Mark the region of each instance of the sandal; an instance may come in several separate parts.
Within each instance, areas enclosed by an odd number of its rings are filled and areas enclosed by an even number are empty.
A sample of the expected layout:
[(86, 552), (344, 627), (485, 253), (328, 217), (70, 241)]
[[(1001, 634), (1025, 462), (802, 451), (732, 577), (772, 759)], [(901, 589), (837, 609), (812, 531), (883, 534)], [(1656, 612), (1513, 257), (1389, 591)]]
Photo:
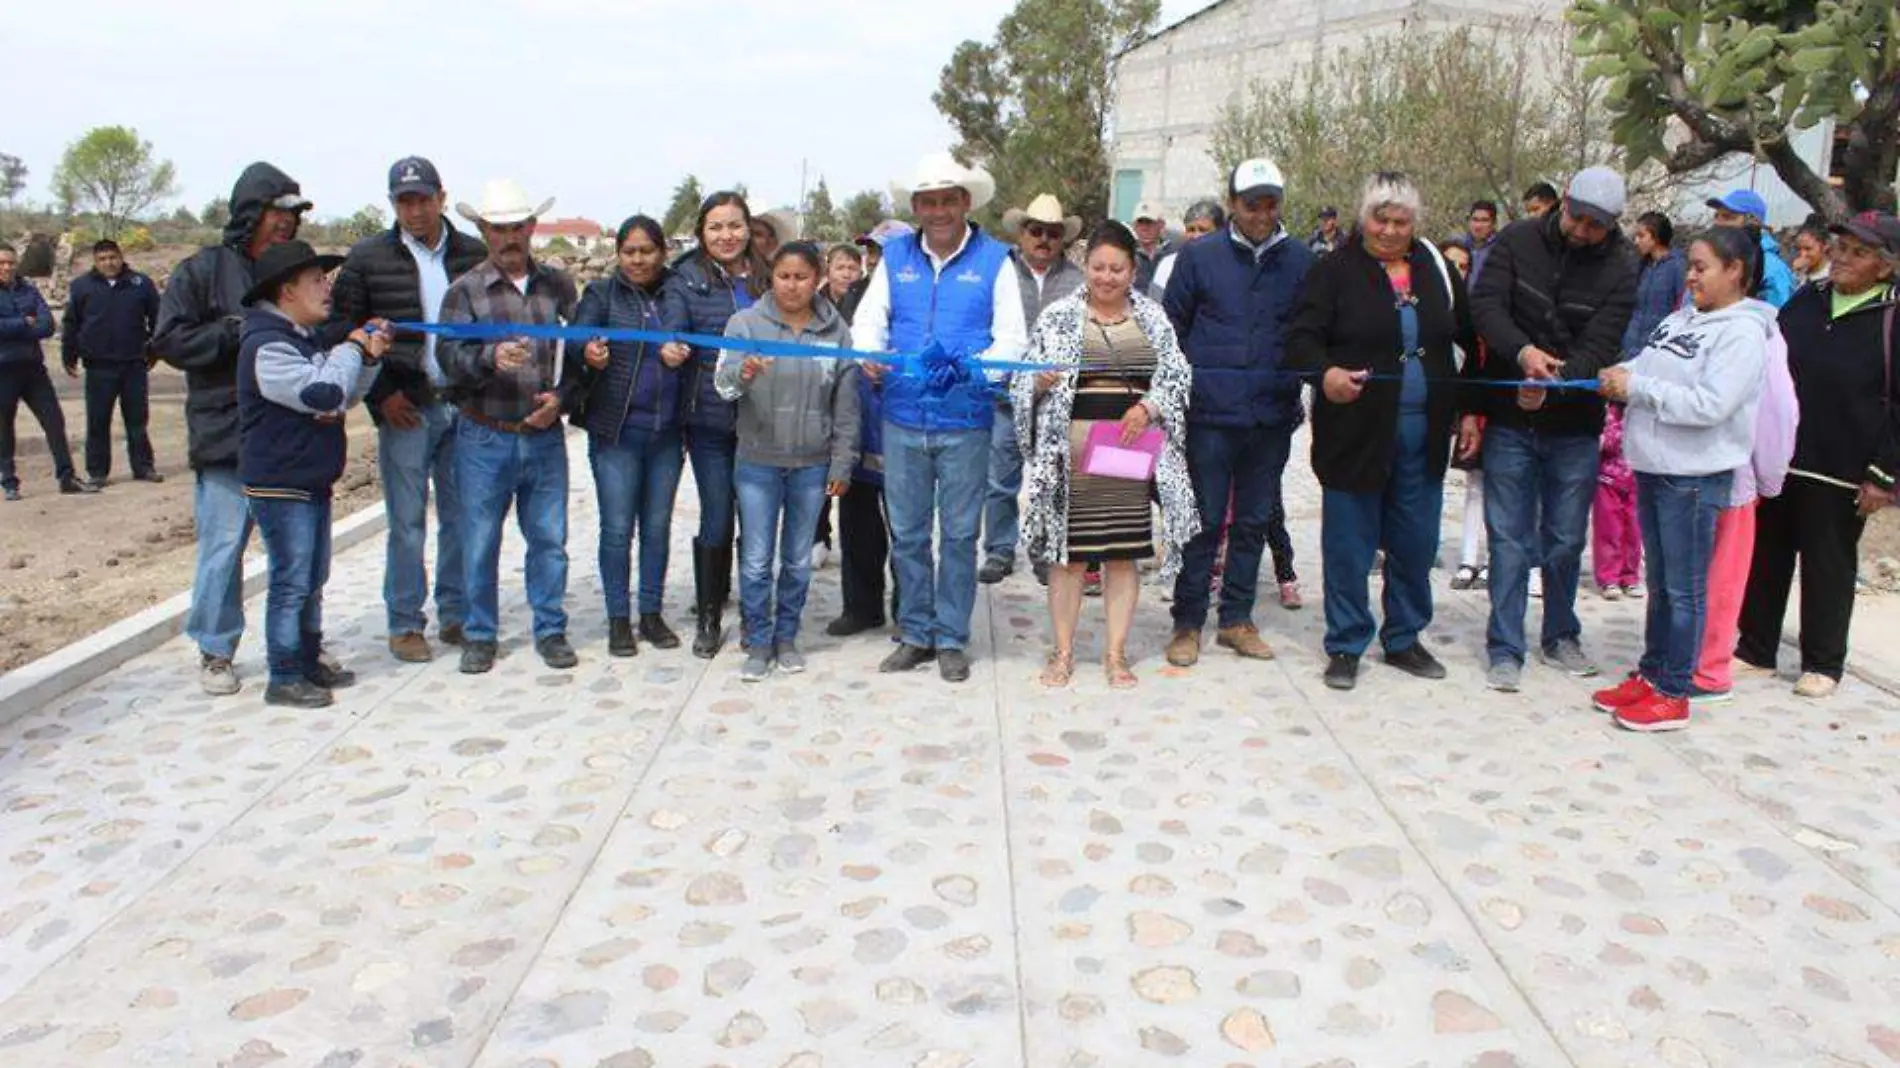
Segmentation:
[(1111, 689), (1124, 690), (1135, 688), (1138, 684), (1138, 677), (1130, 670), (1125, 655), (1111, 653), (1105, 657), (1104, 664), (1108, 683)]
[(1074, 652), (1059, 652), (1050, 653), (1040, 677), (1041, 684), (1046, 688), (1055, 689), (1066, 687), (1072, 679), (1074, 668)]

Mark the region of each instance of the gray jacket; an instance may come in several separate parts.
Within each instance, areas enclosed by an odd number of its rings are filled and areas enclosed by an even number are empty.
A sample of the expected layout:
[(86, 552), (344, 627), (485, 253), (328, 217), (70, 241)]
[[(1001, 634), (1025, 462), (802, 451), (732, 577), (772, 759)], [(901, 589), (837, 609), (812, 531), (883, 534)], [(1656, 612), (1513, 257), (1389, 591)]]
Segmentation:
[[(848, 482), (859, 457), (860, 405), (855, 376), (859, 373), (855, 361), (827, 358), (773, 358), (768, 369), (748, 383), (740, 375), (747, 353), (723, 349), (719, 355), (714, 379), (719, 396), (736, 404), (737, 456), (742, 461), (783, 468), (828, 465), (827, 482)], [(844, 348), (851, 346), (850, 331), (842, 316), (828, 300), (813, 300), (813, 319), (801, 330), (793, 330), (782, 317), (773, 295), (768, 292), (749, 308), (731, 317), (724, 334), (728, 337)]]

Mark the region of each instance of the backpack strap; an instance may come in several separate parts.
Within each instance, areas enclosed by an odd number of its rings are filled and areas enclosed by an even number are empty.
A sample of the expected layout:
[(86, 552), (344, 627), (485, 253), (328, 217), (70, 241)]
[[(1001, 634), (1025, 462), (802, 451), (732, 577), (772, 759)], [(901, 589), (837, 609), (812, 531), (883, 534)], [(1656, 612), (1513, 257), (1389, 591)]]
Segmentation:
[[(1453, 317), (1455, 330), (1456, 316), (1456, 297), (1448, 266), (1442, 254), (1430, 240), (1419, 240), (1428, 251), (1435, 263), (1446, 293), (1448, 313)], [(1459, 346), (1453, 344), (1452, 349), (1455, 370), (1461, 372), (1467, 357)]]

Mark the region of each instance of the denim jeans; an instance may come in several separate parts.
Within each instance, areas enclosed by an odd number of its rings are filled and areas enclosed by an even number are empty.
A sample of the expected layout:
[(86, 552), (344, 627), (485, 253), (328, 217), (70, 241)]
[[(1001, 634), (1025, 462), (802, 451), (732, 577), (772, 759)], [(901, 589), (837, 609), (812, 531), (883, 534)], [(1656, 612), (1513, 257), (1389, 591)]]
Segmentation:
[(1521, 665), (1526, 659), (1525, 620), (1530, 569), (1541, 568), (1543, 581), (1542, 648), (1549, 649), (1561, 640), (1578, 638), (1582, 631), (1575, 604), (1589, 519), (1596, 492), (1599, 456), (1599, 439), (1588, 436), (1551, 436), (1517, 428), (1495, 427), (1487, 432), (1483, 447), (1484, 504), (1490, 553), (1490, 615), (1487, 630), (1488, 663), (1512, 662)]
[(563, 604), (567, 582), (568, 559), (566, 554), (568, 469), (562, 428), (526, 434), (503, 433), (463, 418), (457, 421), (455, 452), (456, 478), (463, 497), (464, 586), (469, 600), (464, 632), (469, 640), (495, 642), (498, 628), (499, 555), (503, 523), (512, 504), (526, 543), (525, 584), (536, 639), (565, 633), (567, 620)]
[(1274, 502), (1280, 499), (1280, 485), (1290, 453), (1291, 433), (1287, 428), (1259, 426), (1244, 428), (1211, 427), (1190, 422), (1187, 432), (1187, 463), (1201, 518), (1201, 532), (1186, 545), (1176, 587), (1172, 614), (1176, 630), (1200, 631), (1210, 611), (1212, 572), (1231, 497), (1232, 517), (1218, 612), (1218, 627), (1225, 628), (1251, 622), (1258, 577)]
[(1410, 649), (1433, 618), (1431, 568), (1438, 551), (1443, 497), (1442, 473), (1428, 471), (1425, 415), (1418, 412), (1400, 419), (1391, 471), (1383, 490), (1359, 493), (1323, 490), (1322, 551), (1326, 629), (1324, 647), (1327, 654), (1363, 655), (1373, 636), (1375, 623), (1369, 604), (1369, 572), (1378, 549), (1385, 549), (1382, 604), (1384, 620), (1378, 634), (1387, 655)]
[(1718, 514), (1728, 503), (1734, 479), (1732, 471), (1702, 476), (1673, 476), (1637, 473), (1639, 519), (1647, 558), (1647, 583), (1650, 595), (1646, 615), (1644, 651), (1638, 669), (1658, 692), (1670, 698), (1690, 695), (1707, 615), (1707, 582)]
[(309, 501), (254, 499), (249, 502), (254, 521), (268, 554), (269, 582), (266, 600), (265, 634), (270, 683), (280, 685), (294, 682), (315, 671), (322, 644), (322, 592), (330, 571), (332, 514), (330, 498)]
[(115, 404), (121, 413), (126, 435), (129, 467), (134, 476), (149, 474), (155, 470), (155, 458), (148, 434), (149, 412), (149, 371), (141, 360), (88, 364), (85, 368), (84, 392), (86, 417), (85, 462), (89, 477), (102, 481), (110, 475), (112, 463), (111, 436), (112, 417)]
[(709, 548), (731, 545), (735, 527), (734, 465), (736, 461), (737, 439), (735, 434), (690, 427), (685, 434), (687, 455), (690, 460), (700, 508), (700, 520), (696, 543)]
[(640, 540), (638, 607), (640, 614), (661, 613), (669, 552), (671, 518), (684, 461), (680, 431), (676, 427), (657, 431), (623, 425), (616, 443), (590, 434), (589, 456), (595, 482), (599, 519), (598, 565), (608, 618), (632, 618), (630, 557), (636, 529)]
[[(810, 583), (812, 546), (815, 540), (816, 518), (825, 499), (827, 466), (784, 468), (741, 461), (736, 465), (735, 476), (741, 525), (740, 604), (749, 647), (770, 649), (776, 644), (796, 641)], [(778, 555), (778, 573), (774, 582), (773, 557)]]
[(212, 467), (197, 471), (194, 502), (194, 518), (196, 529), (196, 564), (191, 603), (184, 630), (204, 654), (228, 659), (234, 656), (244, 627), (243, 596), (243, 560), (253, 527), (252, 513), (235, 467)]
[(423, 425), (406, 431), (385, 424), (379, 428), (379, 462), (388, 523), (384, 588), (388, 631), (391, 636), (425, 631), (429, 582), (425, 558), (430, 484), (433, 478), (437, 518), (437, 546), (435, 600), (438, 622), (443, 626), (463, 624), (466, 611), (464, 572), (462, 505), (455, 476), (454, 449), (458, 412), (448, 405), (433, 405), (417, 410)]
[(1020, 515), (1019, 496), (1022, 488), (1023, 460), (1019, 445), (1012, 410), (1006, 405), (1000, 407), (991, 431), (987, 491), (984, 510), (983, 554), (986, 559), (1014, 560), (1020, 537)]
[[(959, 650), (968, 647), (976, 590), (978, 527), (986, 489), (990, 450), (989, 430), (925, 431), (908, 429), (887, 421), (884, 425), (885, 491), (892, 532), (892, 550), (899, 587), (899, 629), (902, 642), (924, 649)], [(937, 539), (937, 558), (933, 561), (933, 532)]]

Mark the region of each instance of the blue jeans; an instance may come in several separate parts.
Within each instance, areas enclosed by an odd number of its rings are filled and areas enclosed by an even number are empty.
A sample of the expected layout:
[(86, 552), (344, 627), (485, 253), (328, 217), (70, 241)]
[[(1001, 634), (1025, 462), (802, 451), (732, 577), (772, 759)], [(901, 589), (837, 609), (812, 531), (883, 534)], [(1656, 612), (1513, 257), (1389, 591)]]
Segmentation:
[(243, 596), (243, 559), (252, 532), (252, 516), (236, 467), (214, 467), (197, 471), (194, 504), (196, 535), (196, 563), (192, 601), (184, 630), (204, 654), (228, 659), (234, 656), (244, 627)]
[(1706, 476), (1655, 475), (1638, 472), (1637, 478), (1639, 522), (1644, 542), (1650, 596), (1646, 613), (1645, 646), (1638, 670), (1665, 697), (1689, 696), (1700, 652), (1707, 611), (1707, 583), (1718, 511), (1728, 506), (1733, 483), (1732, 471)]
[(700, 509), (700, 520), (696, 543), (707, 548), (729, 546), (734, 539), (735, 513), (734, 468), (736, 461), (737, 439), (735, 434), (694, 427), (686, 429), (686, 450), (691, 463)]
[(466, 609), (461, 502), (455, 475), (454, 450), (458, 412), (448, 405), (439, 404), (417, 409), (423, 425), (406, 431), (386, 424), (379, 428), (378, 457), (388, 523), (384, 588), (389, 636), (424, 632), (429, 585), (425, 555), (430, 484), (433, 478), (437, 518), (437, 546), (435, 604), (441, 626), (463, 625)]
[(1400, 417), (1391, 472), (1382, 491), (1355, 493), (1331, 490), (1323, 491), (1322, 550), (1326, 628), (1324, 647), (1327, 654), (1363, 655), (1373, 636), (1375, 623), (1369, 604), (1369, 572), (1378, 549), (1384, 548), (1383, 624), (1379, 629), (1380, 644), (1388, 655), (1411, 648), (1433, 617), (1430, 571), (1438, 550), (1443, 493), (1442, 473), (1428, 471), (1425, 414), (1416, 413)]
[(526, 540), (525, 581), (536, 640), (565, 632), (567, 620), (563, 604), (567, 581), (568, 559), (566, 554), (568, 470), (562, 428), (527, 434), (504, 433), (463, 418), (458, 420), (455, 450), (456, 477), (463, 496), (464, 582), (469, 602), (464, 631), (468, 640), (494, 642), (498, 627), (498, 576), (502, 526), (511, 506), (515, 505), (518, 525)]
[(1292, 427), (1225, 428), (1188, 423), (1186, 447), (1189, 472), (1200, 513), (1202, 530), (1185, 548), (1172, 609), (1175, 630), (1200, 631), (1210, 611), (1212, 572), (1231, 494), (1233, 514), (1218, 613), (1218, 627), (1225, 628), (1251, 622), (1257, 582), (1274, 503), (1280, 499), (1282, 477), (1290, 455)]
[(1022, 487), (1023, 458), (1020, 450), (1012, 410), (1006, 405), (999, 408), (991, 433), (983, 542), (984, 558), (1014, 560), (1020, 537), (1019, 495)]
[(599, 517), (598, 565), (609, 618), (632, 618), (630, 557), (636, 526), (640, 537), (638, 609), (641, 614), (660, 613), (669, 558), (670, 528), (676, 493), (684, 462), (680, 432), (677, 428), (654, 431), (623, 425), (616, 443), (590, 434), (589, 455), (595, 482)]
[(1487, 630), (1488, 663), (1512, 662), (1521, 665), (1526, 658), (1525, 618), (1528, 601), (1528, 580), (1531, 567), (1541, 568), (1543, 579), (1542, 649), (1549, 649), (1561, 640), (1578, 638), (1582, 631), (1575, 604), (1590, 513), (1596, 492), (1599, 454), (1598, 438), (1587, 436), (1550, 436), (1516, 428), (1496, 427), (1487, 432), (1483, 447), (1484, 504), (1490, 557), (1490, 615)]
[[(923, 649), (960, 650), (968, 646), (976, 591), (978, 526), (983, 506), (991, 448), (989, 430), (925, 431), (908, 429), (886, 421), (884, 425), (885, 492), (892, 533), (892, 550), (899, 590), (899, 629), (902, 642)], [(933, 526), (940, 555), (932, 561)]]
[[(827, 466), (785, 468), (740, 461), (734, 470), (741, 521), (740, 605), (749, 647), (771, 649), (775, 644), (795, 642), (810, 585), (812, 549), (815, 539), (817, 517), (825, 499)], [(774, 607), (773, 556), (777, 553), (776, 603)]]
[(298, 681), (315, 671), (322, 646), (322, 591), (329, 575), (331, 556), (331, 501), (327, 498), (311, 501), (252, 499), (249, 506), (268, 555), (269, 582), (266, 603), (265, 635), (271, 685), (280, 685)]

